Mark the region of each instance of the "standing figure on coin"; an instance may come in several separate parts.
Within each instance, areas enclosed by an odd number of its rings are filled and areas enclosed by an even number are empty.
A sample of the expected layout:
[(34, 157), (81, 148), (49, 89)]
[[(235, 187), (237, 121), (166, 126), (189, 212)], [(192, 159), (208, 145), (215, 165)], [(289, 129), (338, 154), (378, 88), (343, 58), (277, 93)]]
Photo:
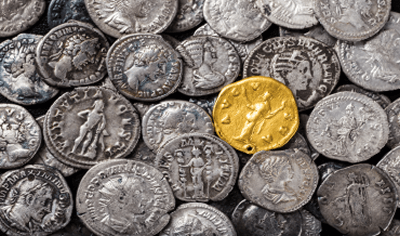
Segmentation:
[(339, 127), (337, 130), (338, 137), (338, 141), (340, 145), (341, 146), (336, 149), (338, 155), (345, 155), (348, 153), (347, 148), (348, 143), (352, 144), (354, 143), (356, 136), (356, 131), (358, 127), (357, 120), (353, 114), (354, 106), (350, 103), (346, 108), (346, 115), (340, 118), (338, 122)]
[(202, 180), (202, 173), (206, 166), (203, 160), (200, 156), (201, 152), (198, 148), (194, 147), (193, 146), (192, 153), (194, 156), (189, 162), (187, 165), (183, 165), (182, 167), (190, 167), (190, 172), (192, 176), (193, 185), (194, 189), (194, 194), (193, 198), (202, 197), (203, 197), (204, 193), (204, 184)]

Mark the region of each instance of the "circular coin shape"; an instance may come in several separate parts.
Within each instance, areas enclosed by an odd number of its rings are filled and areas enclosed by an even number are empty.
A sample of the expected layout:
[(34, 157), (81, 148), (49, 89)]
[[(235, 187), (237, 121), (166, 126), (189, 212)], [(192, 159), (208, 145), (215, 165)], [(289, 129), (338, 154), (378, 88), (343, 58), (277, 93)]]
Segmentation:
[(316, 0), (315, 13), (319, 21), (328, 33), (336, 38), (348, 41), (360, 41), (371, 37), (384, 27), (389, 17), (391, 6), (391, 0), (382, 0), (360, 1), (353, 2), (349, 1), (323, 0)]
[(54, 28), (42, 38), (37, 47), (36, 52), (36, 59), (39, 71), (47, 83), (54, 86), (63, 87), (69, 87), (87, 85), (95, 83), (101, 80), (107, 72), (106, 67), (106, 54), (109, 48), (109, 43), (101, 31), (95, 28), (90, 24), (77, 21), (73, 21), (60, 25)]
[(387, 115), (389, 126), (389, 136), (388, 141), (386, 145), (392, 149), (400, 145), (400, 99), (397, 99), (386, 107), (385, 111)]
[(109, 0), (84, 0), (90, 16), (97, 26), (105, 33), (115, 38), (119, 38), (124, 35), (136, 33), (160, 33), (168, 27), (176, 16), (178, 9), (178, 0), (165, 0), (161, 1), (155, 0), (127, 0), (123, 1)]
[(261, 150), (266, 150), (275, 149), (281, 147), (289, 141), (295, 134), (299, 126), (299, 117), (297, 107), (292, 93), (288, 87), (274, 79), (266, 77), (254, 76), (229, 85), (223, 88), (218, 97), (213, 110), (214, 127), (219, 137), (224, 140), (238, 150), (249, 154), (253, 154)]
[(281, 37), (285, 37), (287, 36), (294, 37), (303, 36), (315, 39), (325, 44), (330, 47), (334, 47), (337, 41), (337, 39), (333, 37), (325, 31), (325, 30), (320, 24), (309, 29), (303, 30), (296, 30), (290, 29), (283, 27), (279, 27), (279, 33)]
[(352, 92), (356, 92), (367, 96), (372, 99), (376, 102), (383, 108), (386, 109), (384, 108), (388, 107), (391, 102), (391, 101), (387, 96), (377, 93), (365, 90), (355, 85), (351, 84), (346, 84), (338, 87), (335, 91), (336, 92), (343, 92), (347, 91)]
[(215, 201), (221, 201), (227, 196), (234, 186), (238, 174), (239, 162), (238, 157), (233, 148), (223, 141), (213, 135), (194, 133), (177, 136), (176, 138), (171, 139), (161, 146), (157, 154), (155, 162), (156, 167), (161, 171), (169, 182), (174, 193), (175, 197), (183, 201), (201, 201), (206, 202), (210, 200)]
[(272, 211), (283, 213), (294, 212), (309, 202), (313, 194), (317, 187), (318, 181), (318, 171), (316, 166), (309, 156), (296, 149), (279, 151), (262, 151), (258, 152), (250, 159), (242, 170), (239, 177), (238, 184), (243, 196), (255, 204)]
[(167, 226), (160, 234), (160, 236), (185, 236), (189, 235), (194, 236), (237, 236), (234, 226), (227, 216), (217, 209), (206, 204), (202, 203), (187, 203), (179, 206), (175, 211), (171, 213), (171, 221)]
[(341, 67), (338, 59), (333, 49), (315, 39), (304, 37), (279, 37), (266, 40), (255, 48), (250, 54), (244, 64), (243, 73), (243, 78), (254, 76), (265, 76), (273, 78), (287, 85), (291, 90), (296, 99), (299, 110), (302, 111), (312, 108), (320, 100), (332, 92), (340, 77)]
[(46, 144), (53, 155), (58, 159), (64, 163), (77, 168), (85, 168), (87, 169), (103, 160), (121, 158), (125, 157), (131, 152), (138, 141), (140, 136), (140, 120), (136, 110), (129, 101), (122, 96), (110, 90), (96, 87), (82, 87), (69, 92), (65, 93), (54, 102), (47, 114), (44, 124), (44, 135)]
[(19, 34), (18, 36), (10, 40), (6, 40), (0, 44), (0, 51), (2, 52), (0, 55), (0, 93), (11, 101), (23, 105), (32, 105), (45, 102), (51, 99), (58, 93), (58, 89), (49, 86), (44, 82), (42, 77), (36, 72), (36, 64), (35, 60), (36, 54), (36, 47), (42, 37), (42, 36), (30, 34)]
[(311, 144), (317, 151), (325, 156), (330, 158), (348, 162), (355, 163), (367, 160), (379, 152), (384, 147), (388, 140), (389, 129), (386, 112), (375, 102), (370, 98), (362, 94), (351, 92), (341, 92), (328, 96), (320, 101), (310, 115), (306, 128), (307, 137)]
[(111, 160), (96, 165), (87, 172), (82, 179), (78, 189), (76, 205), (78, 215), (90, 230), (101, 236), (107, 236), (111, 235), (116, 236), (151, 236), (155, 235), (159, 232), (167, 225), (170, 220), (169, 212), (175, 208), (175, 200), (170, 186), (160, 171), (153, 167), (138, 161), (128, 160)]
[(129, 98), (141, 101), (154, 101), (163, 99), (175, 91), (181, 82), (182, 72), (182, 62), (178, 53), (167, 43), (163, 39), (161, 35), (147, 34), (133, 34), (118, 39), (111, 47), (107, 55), (107, 67), (110, 78), (118, 90), (124, 95)]
[(388, 229), (387, 229), (380, 234), (380, 236), (399, 236), (400, 234), (400, 221), (396, 219), (393, 219)]
[(302, 218), (302, 229), (301, 236), (319, 236), (322, 231), (322, 226), (320, 221), (309, 212), (307, 210), (301, 209), (300, 211)]
[(182, 42), (176, 49), (182, 57), (184, 62), (184, 67), (183, 80), (181, 85), (178, 89), (178, 91), (188, 96), (202, 96), (212, 94), (220, 91), (225, 86), (233, 82), (237, 77), (239, 75), (241, 63), (240, 58), (234, 47), (226, 40), (218, 37), (210, 36), (194, 36)]
[[(386, 172), (389, 176), (395, 185), (399, 194), (400, 190), (400, 147), (398, 146), (397, 146), (389, 152), (380, 160), (376, 166), (380, 168)], [(399, 206), (397, 207), (400, 207), (400, 203)]]
[(340, 233), (351, 236), (356, 236), (360, 235), (367, 236), (373, 236), (388, 228), (397, 208), (398, 200), (398, 196), (396, 188), (394, 184), (384, 171), (369, 164), (357, 164), (343, 169), (337, 170), (326, 178), (320, 186), (317, 192), (318, 201), (321, 212), (328, 224), (337, 229)]
[(175, 32), (173, 33), (186, 31), (195, 27), (200, 24), (203, 20), (203, 8), (204, 0), (179, 0), (177, 15), (169, 26), (166, 31), (169, 32)]
[(64, 227), (69, 223), (73, 209), (73, 201), (72, 194), (63, 176), (57, 171), (51, 168), (41, 165), (28, 165), (21, 169), (11, 170), (1, 175), (0, 180), (0, 228), (6, 235), (13, 236), (46, 236)]
[(47, 21), (49, 28), (53, 28), (59, 25), (67, 22), (70, 20), (74, 20), (92, 23), (92, 21), (86, 9), (85, 5), (84, 0), (52, 0), (49, 6), (47, 13)]

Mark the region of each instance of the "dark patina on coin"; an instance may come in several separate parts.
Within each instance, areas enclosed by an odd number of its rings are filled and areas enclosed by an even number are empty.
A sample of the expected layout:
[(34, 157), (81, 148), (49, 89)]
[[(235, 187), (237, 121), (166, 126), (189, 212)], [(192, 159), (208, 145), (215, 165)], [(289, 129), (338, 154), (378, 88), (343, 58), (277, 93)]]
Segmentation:
[(92, 21), (86, 9), (84, 0), (52, 0), (49, 6), (47, 13), (47, 22), (49, 27), (53, 28), (59, 25), (67, 22), (70, 20), (74, 20), (92, 23)]

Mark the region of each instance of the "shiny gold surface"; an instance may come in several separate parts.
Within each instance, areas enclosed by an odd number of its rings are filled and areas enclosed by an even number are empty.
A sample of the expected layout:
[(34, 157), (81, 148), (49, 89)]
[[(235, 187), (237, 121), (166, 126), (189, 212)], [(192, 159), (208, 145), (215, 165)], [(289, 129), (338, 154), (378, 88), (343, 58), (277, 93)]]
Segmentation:
[(218, 136), (238, 150), (248, 154), (252, 154), (262, 150), (269, 150), (278, 148), (286, 144), (297, 131), (299, 124), (299, 117), (296, 102), (290, 89), (283, 84), (271, 78), (259, 76), (253, 76), (229, 85), (223, 88), (218, 97), (213, 110), (213, 116), (215, 129)]

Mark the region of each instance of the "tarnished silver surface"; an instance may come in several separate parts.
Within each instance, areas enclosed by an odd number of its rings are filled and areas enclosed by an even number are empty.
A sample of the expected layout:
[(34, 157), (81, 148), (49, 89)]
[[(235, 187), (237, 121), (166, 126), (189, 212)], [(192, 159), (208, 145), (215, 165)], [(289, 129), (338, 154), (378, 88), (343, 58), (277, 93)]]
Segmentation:
[(87, 9), (93, 21), (105, 33), (116, 38), (119, 38), (125, 35), (136, 33), (160, 33), (166, 29), (171, 23), (177, 13), (178, 7), (178, 0), (165, 0), (161, 1), (153, 0), (84, 0)]
[(300, 119), (300, 124), (299, 128), (297, 132), (301, 134), (304, 138), (306, 141), (310, 151), (310, 156), (314, 161), (319, 157), (320, 153), (316, 150), (315, 149), (310, 143), (307, 137), (306, 132), (306, 125), (309, 118), (309, 115), (305, 114), (301, 114), (299, 115)]
[(161, 35), (165, 42), (166, 42), (172, 46), (172, 48), (176, 49), (175, 48), (180, 44), (180, 41), (173, 37), (167, 34), (161, 34)]
[(218, 37), (210, 36), (194, 36), (182, 42), (176, 49), (182, 57), (184, 62), (184, 67), (183, 80), (181, 85), (178, 89), (178, 91), (188, 96), (202, 96), (212, 94), (220, 91), (225, 86), (233, 82), (237, 77), (239, 75), (241, 63), (240, 58), (235, 49), (227, 40)]
[(70, 20), (76, 20), (84, 22), (93, 23), (86, 9), (84, 0), (52, 0), (49, 6), (47, 13), (47, 22), (49, 27), (52, 28), (64, 23), (68, 22)]
[(26, 30), (36, 23), (44, 12), (46, 7), (46, 0), (2, 0), (0, 10), (0, 37), (7, 37), (15, 35), (21, 32)]
[(322, 226), (320, 221), (309, 212), (307, 210), (301, 209), (300, 211), (302, 218), (302, 229), (301, 236), (319, 236), (322, 231)]
[(163, 229), (168, 223), (170, 219), (168, 212), (175, 208), (175, 200), (169, 184), (160, 171), (153, 167), (138, 161), (128, 160), (111, 160), (99, 164), (89, 170), (82, 179), (78, 189), (76, 205), (78, 215), (90, 230), (101, 236), (136, 236), (151, 236), (155, 235)]
[(107, 68), (109, 76), (116, 88), (125, 96), (129, 98), (141, 101), (154, 101), (163, 99), (175, 91), (181, 82), (183, 66), (178, 53), (167, 43), (163, 39), (160, 35), (150, 34), (133, 34), (118, 39), (112, 46), (107, 54)]
[(389, 152), (380, 160), (376, 166), (380, 168), (386, 172), (389, 176), (395, 185), (399, 194), (400, 190), (400, 147), (398, 146), (397, 146)]
[(284, 213), (292, 212), (297, 210), (306, 204), (311, 198), (318, 184), (318, 172), (316, 166), (309, 156), (296, 149), (275, 151), (260, 151), (253, 155), (241, 172), (239, 177), (238, 184), (243, 196), (257, 205), (269, 210)]
[(239, 163), (237, 155), (233, 148), (222, 140), (215, 136), (206, 134), (195, 133), (181, 135), (171, 139), (161, 146), (157, 154), (155, 164), (169, 182), (174, 193), (175, 197), (183, 201), (201, 201), (206, 202), (210, 200), (215, 201), (219, 201), (225, 198), (232, 189), (235, 184), (238, 173)]
[(328, 33), (338, 39), (349, 41), (360, 41), (371, 37), (376, 34), (379, 30), (383, 28), (389, 17), (391, 6), (391, 0), (354, 0), (350, 1), (346, 0), (316, 0), (315, 12), (319, 21)]
[(203, 14), (203, 8), (204, 0), (179, 0), (177, 15), (176, 16), (172, 22), (166, 30), (168, 32), (182, 32), (193, 28), (200, 24), (203, 20), (204, 19)]
[(351, 236), (373, 236), (388, 228), (397, 208), (398, 198), (396, 187), (384, 171), (369, 164), (358, 164), (342, 169), (338, 170), (327, 177), (320, 186), (317, 192), (318, 201), (322, 214), (329, 224), (343, 234)]
[(265, 76), (273, 78), (287, 85), (291, 90), (296, 99), (299, 111), (302, 111), (311, 108), (321, 99), (331, 93), (338, 81), (340, 76), (340, 64), (335, 52), (324, 44), (317, 40), (305, 37), (279, 37), (266, 40), (255, 48), (250, 54), (244, 64), (243, 73), (243, 78), (254, 76)]
[(382, 94), (377, 93), (365, 90), (355, 85), (351, 84), (346, 84), (338, 87), (334, 92), (343, 92), (347, 91), (352, 92), (356, 92), (365, 95), (369, 97), (379, 104), (381, 107), (385, 109), (391, 102), (391, 100), (386, 96)]
[(325, 31), (325, 30), (320, 24), (309, 29), (303, 30), (296, 30), (290, 29), (283, 27), (279, 27), (279, 32), (281, 37), (291, 36), (294, 37), (302, 36), (309, 37), (315, 39), (324, 43), (328, 46), (330, 47), (334, 47), (337, 41), (337, 39), (333, 37)]
[(108, 78), (110, 77), (106, 77), (103, 82), (102, 82), (100, 86), (103, 88), (111, 90), (114, 92), (118, 93), (118, 91), (115, 87), (111, 80)]
[(171, 221), (167, 226), (160, 234), (160, 236), (235, 236), (237, 235), (233, 225), (229, 218), (217, 209), (206, 204), (202, 203), (187, 203), (179, 206), (175, 211), (171, 213)]
[(73, 209), (73, 201), (72, 194), (63, 176), (57, 171), (43, 165), (28, 165), (23, 168), (6, 172), (0, 178), (0, 228), (6, 235), (15, 236), (46, 236), (64, 227), (69, 223)]
[(338, 170), (346, 167), (349, 166), (348, 164), (336, 162), (327, 162), (317, 166), (320, 178), (320, 182), (324, 181), (329, 175)]
[(272, 23), (268, 21), (257, 6), (254, 0), (233, 0), (229, 1), (223, 0), (204, 0), (204, 18), (213, 30), (214, 30), (222, 37), (241, 42), (245, 42), (253, 40), (260, 36), (262, 33), (270, 27)]
[(283, 214), (269, 211), (251, 203), (251, 202), (247, 200), (243, 200), (235, 209), (232, 215), (232, 221), (237, 231), (238, 235), (243, 236), (247, 235), (256, 236), (299, 236), (301, 235), (304, 222), (303, 221), (302, 216), (299, 211)]
[(4, 41), (0, 45), (0, 93), (11, 101), (23, 105), (32, 105), (45, 102), (51, 99), (58, 93), (58, 89), (48, 86), (37, 72), (35, 59), (36, 55), (36, 47), (42, 37), (42, 36), (31, 34), (20, 34), (13, 39)]
[(69, 224), (65, 227), (52, 234), (48, 235), (51, 236), (95, 236), (82, 222), (74, 213), (71, 218), (71, 220)]
[(206, 111), (211, 117), (212, 115), (213, 109), (217, 98), (218, 96), (218, 94), (214, 95), (211, 95), (206, 97), (194, 98), (190, 98), (189, 101), (199, 106)]
[(156, 155), (152, 150), (148, 148), (144, 141), (141, 138), (138, 143), (132, 153), (126, 158), (129, 159), (134, 160), (141, 161), (149, 165), (154, 166), (155, 166), (155, 163)]
[(95, 28), (90, 24), (77, 21), (71, 21), (54, 28), (42, 38), (37, 47), (36, 52), (36, 59), (39, 72), (44, 78), (46, 83), (54, 86), (63, 87), (69, 87), (87, 85), (95, 83), (101, 80), (107, 72), (106, 63), (106, 54), (109, 48), (109, 43), (101, 31)]
[(396, 219), (393, 219), (388, 229), (384, 231), (379, 235), (383, 236), (399, 236), (400, 234), (400, 221)]
[(148, 110), (156, 105), (155, 103), (146, 103), (138, 102), (134, 102), (133, 105), (137, 110), (138, 111), (141, 118), (141, 121)]
[(138, 141), (140, 136), (140, 121), (139, 116), (136, 110), (126, 98), (110, 90), (98, 87), (81, 87), (69, 92), (65, 93), (54, 102), (47, 114), (44, 124), (44, 135), (47, 147), (56, 158), (64, 163), (77, 168), (88, 168), (105, 160), (125, 157), (131, 152)]
[(400, 99), (397, 99), (386, 107), (385, 111), (387, 115), (389, 127), (389, 136), (388, 141), (386, 145), (392, 149), (400, 145)]
[(166, 142), (171, 139), (184, 134), (195, 133), (199, 133), (214, 134), (214, 130), (211, 117), (200, 107), (187, 101), (179, 100), (167, 100), (169, 101), (164, 101), (154, 106), (147, 111), (142, 120), (142, 127), (143, 139), (147, 146), (155, 152)]

